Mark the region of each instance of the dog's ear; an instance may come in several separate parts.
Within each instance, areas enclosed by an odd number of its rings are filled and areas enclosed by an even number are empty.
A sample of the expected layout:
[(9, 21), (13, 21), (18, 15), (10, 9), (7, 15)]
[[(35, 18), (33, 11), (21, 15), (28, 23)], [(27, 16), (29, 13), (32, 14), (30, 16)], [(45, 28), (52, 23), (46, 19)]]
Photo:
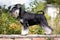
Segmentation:
[(25, 11), (23, 7), (20, 7), (19, 10), (19, 15), (21, 19), (24, 15)]
[(10, 6), (7, 8), (10, 9), (12, 7)]
[(11, 10), (10, 11), (11, 7), (11, 6), (9, 6), (8, 9), (9, 13)]

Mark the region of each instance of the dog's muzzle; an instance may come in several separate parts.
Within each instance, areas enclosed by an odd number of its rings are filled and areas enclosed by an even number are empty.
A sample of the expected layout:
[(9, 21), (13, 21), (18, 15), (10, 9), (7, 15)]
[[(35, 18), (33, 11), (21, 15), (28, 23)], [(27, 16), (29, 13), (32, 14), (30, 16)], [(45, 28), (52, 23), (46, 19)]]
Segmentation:
[(10, 15), (17, 18), (19, 15), (19, 9), (18, 9), (14, 11), (13, 11), (9, 14), (12, 14)]

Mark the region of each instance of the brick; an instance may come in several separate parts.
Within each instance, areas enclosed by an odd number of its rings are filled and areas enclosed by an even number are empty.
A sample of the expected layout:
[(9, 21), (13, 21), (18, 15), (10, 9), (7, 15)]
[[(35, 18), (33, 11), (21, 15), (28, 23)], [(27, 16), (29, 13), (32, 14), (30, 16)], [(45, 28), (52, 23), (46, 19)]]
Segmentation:
[(60, 38), (54, 38), (54, 40), (60, 40)]
[(12, 40), (14, 39), (4, 38), (0, 38), (0, 40)]
[(31, 40), (31, 38), (15, 38), (15, 40)]
[(46, 40), (43, 38), (33, 38), (33, 40)]
[(31, 40), (31, 38), (24, 38), (24, 40)]
[(23, 40), (23, 38), (15, 38), (15, 40)]

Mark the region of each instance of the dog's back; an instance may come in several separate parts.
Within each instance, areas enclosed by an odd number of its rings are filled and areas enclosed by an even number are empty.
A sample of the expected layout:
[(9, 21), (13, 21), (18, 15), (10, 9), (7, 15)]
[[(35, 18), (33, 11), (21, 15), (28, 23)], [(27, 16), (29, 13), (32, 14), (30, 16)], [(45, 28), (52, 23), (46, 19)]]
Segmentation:
[[(27, 31), (28, 27), (30, 27), (30, 25), (34, 25), (37, 24), (41, 25), (41, 26), (45, 31), (46, 34), (51, 34), (52, 32), (52, 28), (48, 25), (46, 17), (44, 15), (44, 11), (38, 11), (37, 14), (27, 12), (23, 9), (22, 8), (21, 4), (20, 6), (18, 6), (16, 5), (14, 12), (12, 8), (12, 13), (11, 14), (16, 17), (20, 16), (18, 17), (20, 17), (20, 24), (22, 22), (23, 27), (22, 28), (22, 34), (25, 34), (24, 35), (28, 33), (28, 29)], [(38, 14), (38, 12), (42, 12), (42, 14)], [(14, 15), (17, 13), (18, 15)], [(18, 12), (15, 11), (18, 10)], [(26, 33), (24, 33), (24, 32), (25, 32)]]

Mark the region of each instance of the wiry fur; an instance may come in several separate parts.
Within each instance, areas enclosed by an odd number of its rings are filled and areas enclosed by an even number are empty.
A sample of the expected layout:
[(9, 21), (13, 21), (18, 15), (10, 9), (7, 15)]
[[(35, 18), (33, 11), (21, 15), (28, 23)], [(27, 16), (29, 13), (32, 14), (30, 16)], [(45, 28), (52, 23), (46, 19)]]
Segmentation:
[[(15, 17), (19, 17), (20, 19), (20, 23), (22, 23), (24, 32), (27, 32), (27, 28), (28, 29), (30, 25), (34, 25), (37, 24), (41, 25), (41, 26), (45, 31), (46, 34), (51, 34), (53, 29), (49, 26), (46, 18), (44, 15), (44, 11), (40, 11), (41, 12), (43, 13), (41, 14), (36, 14), (27, 12), (23, 9), (21, 4), (18, 4), (14, 5), (14, 6), (11, 10), (11, 15)], [(16, 12), (15, 14), (15, 12), (18, 8), (19, 12)], [(23, 33), (23, 30), (22, 33), (24, 35), (28, 33)], [(14, 15), (17, 13), (19, 15)], [(39, 12), (39, 11), (38, 11), (38, 12)]]

